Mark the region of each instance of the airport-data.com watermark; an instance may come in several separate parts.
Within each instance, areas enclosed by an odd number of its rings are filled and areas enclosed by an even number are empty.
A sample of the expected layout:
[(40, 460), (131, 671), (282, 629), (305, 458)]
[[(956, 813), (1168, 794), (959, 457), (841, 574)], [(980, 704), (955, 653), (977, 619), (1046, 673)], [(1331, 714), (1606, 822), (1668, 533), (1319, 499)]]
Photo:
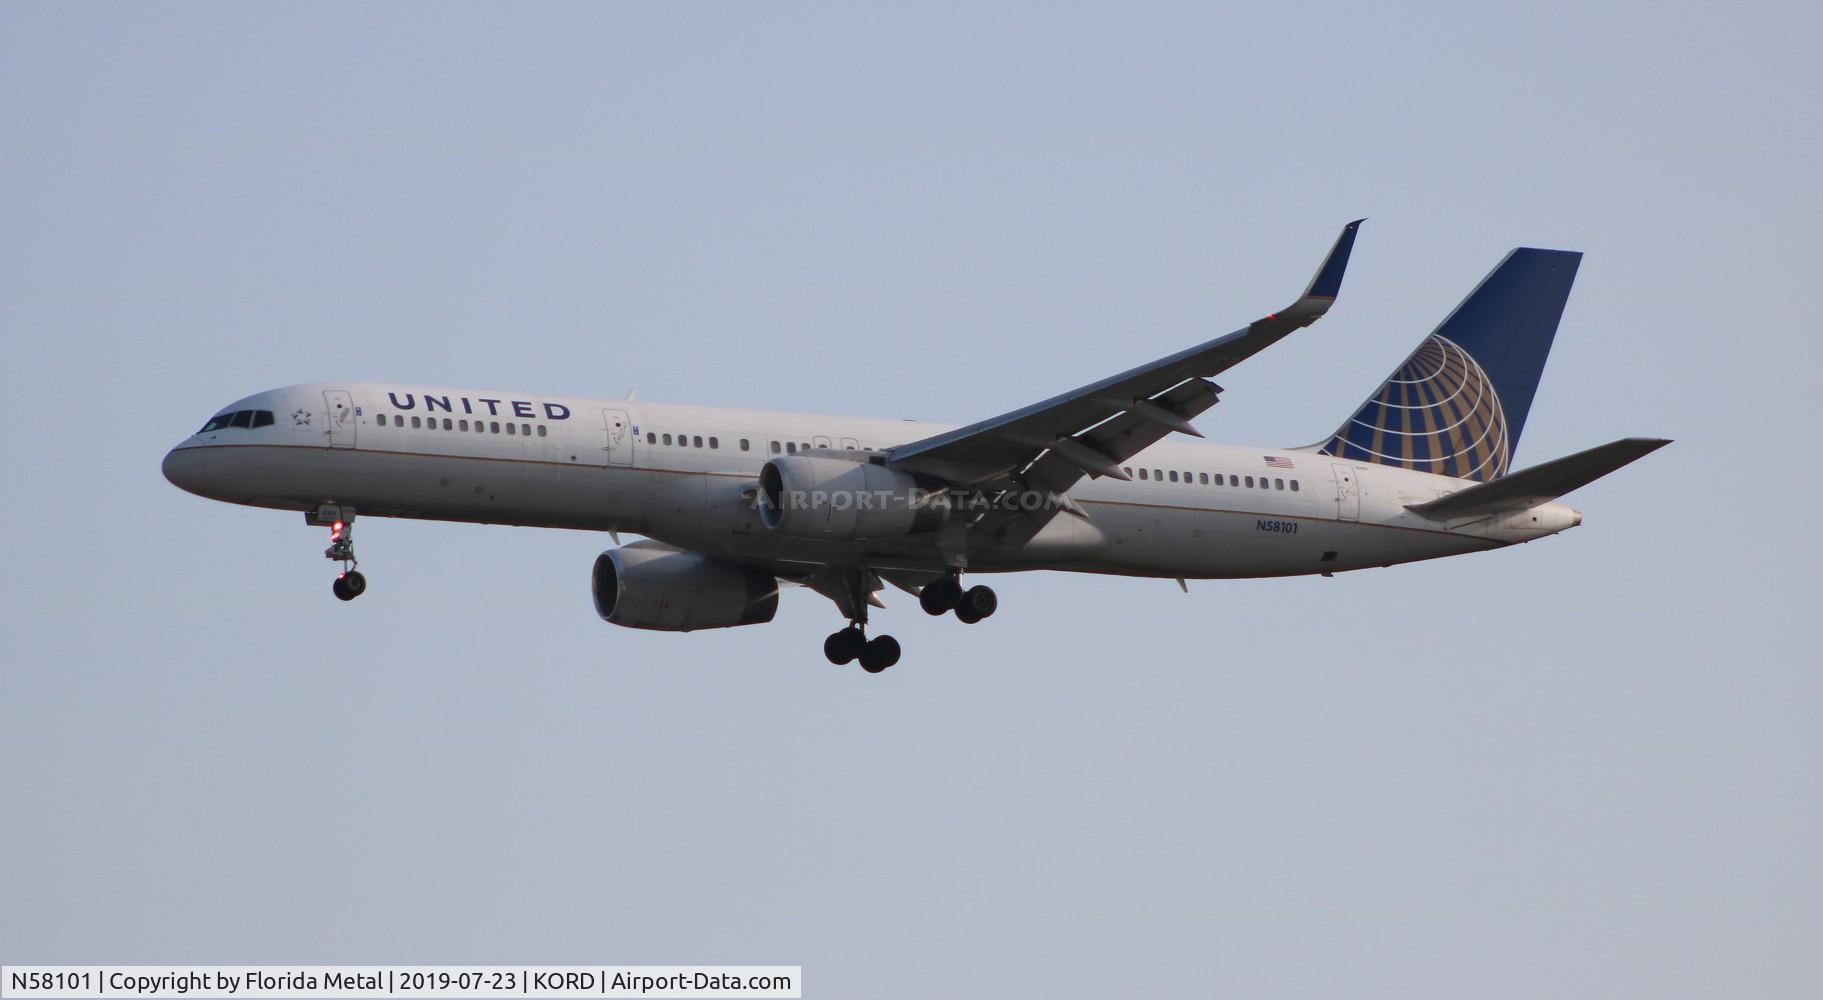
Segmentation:
[(995, 511), (1023, 512), (1054, 511), (1068, 508), (1069, 502), (1060, 494), (1028, 489), (986, 490), (955, 488), (930, 490), (782, 490), (774, 495), (757, 494), (754, 500), (755, 505), (767, 504), (783, 510), (806, 511), (915, 511), (929, 510), (976, 513)]

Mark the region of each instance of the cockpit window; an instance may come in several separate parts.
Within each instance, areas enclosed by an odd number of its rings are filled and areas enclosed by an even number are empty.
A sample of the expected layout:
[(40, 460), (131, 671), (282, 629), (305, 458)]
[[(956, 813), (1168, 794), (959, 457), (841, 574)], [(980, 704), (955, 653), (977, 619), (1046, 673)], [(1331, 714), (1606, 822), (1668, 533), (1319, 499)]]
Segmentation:
[(244, 428), (248, 429), (274, 425), (274, 415), (272, 411), (262, 410), (243, 410), (219, 414), (209, 420), (197, 433), (209, 433), (232, 428)]

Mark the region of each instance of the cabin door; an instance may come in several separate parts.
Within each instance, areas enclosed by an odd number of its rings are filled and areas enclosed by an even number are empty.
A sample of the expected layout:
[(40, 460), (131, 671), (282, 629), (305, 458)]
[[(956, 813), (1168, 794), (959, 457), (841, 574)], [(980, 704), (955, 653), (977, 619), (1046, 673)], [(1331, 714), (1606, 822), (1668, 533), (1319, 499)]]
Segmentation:
[(604, 464), (612, 466), (627, 466), (633, 463), (633, 438), (628, 414), (624, 411), (615, 409), (602, 409), (601, 413), (603, 424), (603, 438), (602, 451)]
[(1360, 510), (1360, 493), (1356, 470), (1350, 465), (1339, 463), (1332, 463), (1338, 519), (1345, 521), (1358, 521)]
[(351, 394), (348, 390), (333, 389), (324, 391), (328, 424), (327, 430), (329, 447), (351, 448), (355, 446), (357, 422)]

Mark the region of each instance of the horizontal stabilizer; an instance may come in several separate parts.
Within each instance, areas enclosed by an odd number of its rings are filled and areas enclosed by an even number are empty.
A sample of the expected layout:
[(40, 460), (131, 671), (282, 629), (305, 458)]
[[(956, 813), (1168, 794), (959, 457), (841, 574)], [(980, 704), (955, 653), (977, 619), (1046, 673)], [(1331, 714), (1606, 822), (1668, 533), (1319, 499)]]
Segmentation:
[(1627, 438), (1557, 459), (1421, 504), (1409, 505), (1407, 509), (1432, 520), (1447, 520), (1529, 509), (1554, 500), (1596, 480), (1670, 443), (1667, 439)]

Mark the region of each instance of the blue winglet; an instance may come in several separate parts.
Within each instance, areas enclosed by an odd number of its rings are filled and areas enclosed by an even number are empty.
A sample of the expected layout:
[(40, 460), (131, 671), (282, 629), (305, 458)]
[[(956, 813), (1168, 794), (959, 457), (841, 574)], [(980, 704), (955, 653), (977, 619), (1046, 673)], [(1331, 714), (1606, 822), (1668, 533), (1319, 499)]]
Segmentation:
[(1338, 296), (1342, 281), (1355, 240), (1358, 228), (1365, 219), (1360, 219), (1346, 224), (1330, 253), (1322, 265), (1305, 293), (1305, 297), (1316, 297), (1333, 299)]

